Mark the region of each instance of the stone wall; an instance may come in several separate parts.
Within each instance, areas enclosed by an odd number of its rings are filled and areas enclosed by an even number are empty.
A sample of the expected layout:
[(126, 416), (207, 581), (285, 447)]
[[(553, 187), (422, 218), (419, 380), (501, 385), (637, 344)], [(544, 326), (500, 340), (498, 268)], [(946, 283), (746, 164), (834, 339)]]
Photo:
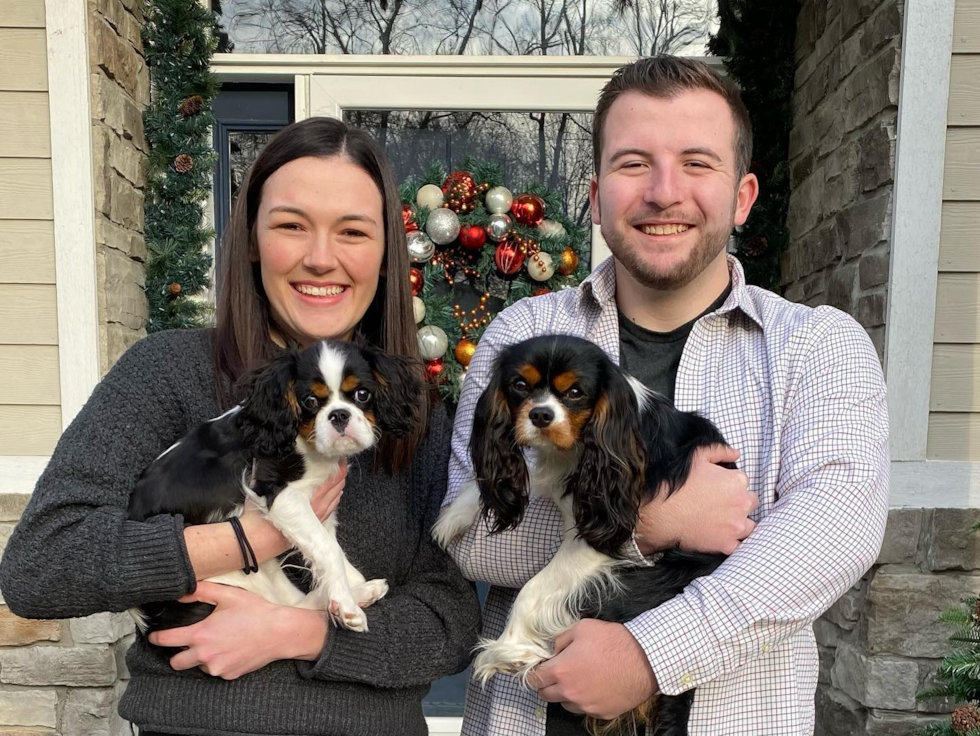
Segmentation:
[(948, 640), (952, 630), (938, 622), (939, 614), (968, 596), (980, 593), (980, 546), (971, 526), (980, 520), (980, 510), (971, 509), (891, 510), (885, 541), (876, 566), (814, 625), (822, 665), (817, 694), (817, 734), (832, 736), (871, 734), (878, 736), (913, 736), (919, 728), (934, 722), (955, 705), (942, 700), (916, 701), (916, 693), (935, 685), (934, 676), (941, 658), (952, 650)]
[(882, 357), (889, 262), (890, 219), (893, 196), (894, 150), (897, 114), (902, 2), (895, 0), (803, 0), (798, 21), (796, 49), (797, 66), (793, 106), (794, 121), (789, 147), (791, 183), (788, 223), (790, 244), (781, 261), (782, 286), (787, 299), (811, 305), (829, 304), (853, 315), (868, 331)]
[(149, 72), (143, 56), (140, 35), (142, 23), (142, 0), (89, 0), (88, 16), (95, 203), (100, 336), (100, 357), (104, 373), (127, 348), (145, 334), (147, 307), (144, 291), (146, 248), (143, 236), (143, 192), (147, 146), (143, 132), (142, 111), (149, 99)]

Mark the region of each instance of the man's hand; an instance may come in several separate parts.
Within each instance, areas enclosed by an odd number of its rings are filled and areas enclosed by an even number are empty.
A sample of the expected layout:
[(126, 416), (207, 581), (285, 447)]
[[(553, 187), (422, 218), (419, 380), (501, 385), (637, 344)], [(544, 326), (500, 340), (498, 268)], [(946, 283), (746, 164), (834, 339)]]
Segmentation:
[(148, 638), (154, 645), (184, 649), (169, 660), (173, 670), (183, 670), (198, 667), (207, 674), (225, 679), (235, 679), (279, 659), (303, 659), (314, 662), (322, 651), (329, 628), (324, 612), (275, 605), (248, 591), (216, 583), (200, 582), (195, 592), (180, 598), (180, 602), (203, 601), (217, 606), (207, 618), (193, 625), (150, 633)]
[(566, 709), (574, 713), (590, 715), (604, 720), (611, 719), (634, 708), (651, 697), (657, 690), (656, 679), (643, 650), (635, 639), (623, 625), (590, 619), (583, 619), (555, 640), (555, 656), (538, 666), (531, 675), (530, 683), (545, 701), (561, 703)]
[(696, 451), (688, 480), (668, 499), (663, 494), (642, 507), (635, 533), (638, 548), (645, 555), (677, 547), (689, 551), (731, 554), (742, 540), (748, 537), (755, 527), (755, 523), (747, 516), (759, 506), (758, 494), (748, 491), (748, 479), (745, 472), (722, 467), (719, 463), (733, 463), (739, 458), (739, 451), (726, 446), (718, 445)]

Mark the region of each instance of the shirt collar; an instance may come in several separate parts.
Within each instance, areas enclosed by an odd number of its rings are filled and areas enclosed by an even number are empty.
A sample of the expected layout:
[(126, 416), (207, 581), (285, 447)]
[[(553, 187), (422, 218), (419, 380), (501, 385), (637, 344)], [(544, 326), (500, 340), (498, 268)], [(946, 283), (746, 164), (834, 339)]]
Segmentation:
[[(614, 258), (610, 256), (599, 265), (581, 284), (580, 293), (583, 302), (589, 301), (601, 307), (615, 306), (615, 295), (616, 279)], [(747, 315), (761, 328), (762, 322), (755, 303), (746, 284), (744, 271), (740, 262), (732, 255), (727, 256), (732, 286), (731, 293), (715, 314), (725, 314), (737, 308)]]

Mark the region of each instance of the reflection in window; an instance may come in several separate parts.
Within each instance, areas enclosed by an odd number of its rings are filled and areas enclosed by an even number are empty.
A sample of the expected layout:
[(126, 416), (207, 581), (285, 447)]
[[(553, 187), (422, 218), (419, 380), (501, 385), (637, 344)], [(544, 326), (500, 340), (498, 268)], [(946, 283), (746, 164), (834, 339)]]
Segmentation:
[(580, 225), (587, 225), (589, 218), (589, 180), (592, 172), (591, 113), (387, 111), (346, 111), (344, 120), (373, 134), (385, 148), (394, 165), (396, 180), (401, 183), (411, 176), (422, 177), (432, 162), (441, 160), (450, 171), (456, 169), (469, 157), (501, 165), (504, 183), (509, 187), (522, 187), (536, 181), (561, 194), (567, 218)]
[(230, 164), (229, 169), (230, 185), (229, 212), (249, 169), (266, 144), (279, 132), (271, 129), (271, 131), (230, 131), (229, 136)]
[(377, 0), (222, 0), (212, 2), (236, 52), (241, 53), (554, 55), (649, 55), (660, 53), (703, 55), (709, 35), (717, 29), (714, 0), (632, 0), (628, 5), (619, 0), (404, 0), (386, 3), (385, 10)]

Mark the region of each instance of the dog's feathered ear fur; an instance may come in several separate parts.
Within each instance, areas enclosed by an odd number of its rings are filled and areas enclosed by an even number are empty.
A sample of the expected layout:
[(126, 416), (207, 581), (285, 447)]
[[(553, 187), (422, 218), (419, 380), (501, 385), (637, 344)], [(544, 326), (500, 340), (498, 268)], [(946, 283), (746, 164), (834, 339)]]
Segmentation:
[(491, 525), (491, 534), (515, 528), (521, 522), (527, 506), (529, 478), (525, 459), (516, 440), (511, 413), (505, 397), (498, 363), (494, 370), (491, 381), (479, 399), (475, 410), (469, 448), (481, 497), (483, 519)]
[(290, 350), (277, 357), (265, 366), (255, 371), (244, 380), (243, 387), (246, 393), (238, 419), (244, 442), (256, 457), (277, 457), (290, 453), (294, 448), (299, 428), (300, 410), (294, 391), (298, 354), (295, 350)]
[(645, 484), (646, 458), (642, 439), (639, 409), (633, 389), (623, 372), (611, 365), (606, 392), (598, 401), (583, 434), (583, 450), (575, 472), (566, 484), (566, 492), (573, 493), (573, 506), (579, 536), (597, 550), (613, 557), (619, 557), (623, 546), (631, 537), (639, 517), (639, 509)]
[(374, 346), (362, 344), (360, 349), (368, 363), (378, 386), (378, 391), (375, 397), (375, 416), (380, 428), (398, 439), (408, 435), (418, 427), (420, 419), (420, 402), (425, 401), (421, 367), (416, 360), (388, 353)]

